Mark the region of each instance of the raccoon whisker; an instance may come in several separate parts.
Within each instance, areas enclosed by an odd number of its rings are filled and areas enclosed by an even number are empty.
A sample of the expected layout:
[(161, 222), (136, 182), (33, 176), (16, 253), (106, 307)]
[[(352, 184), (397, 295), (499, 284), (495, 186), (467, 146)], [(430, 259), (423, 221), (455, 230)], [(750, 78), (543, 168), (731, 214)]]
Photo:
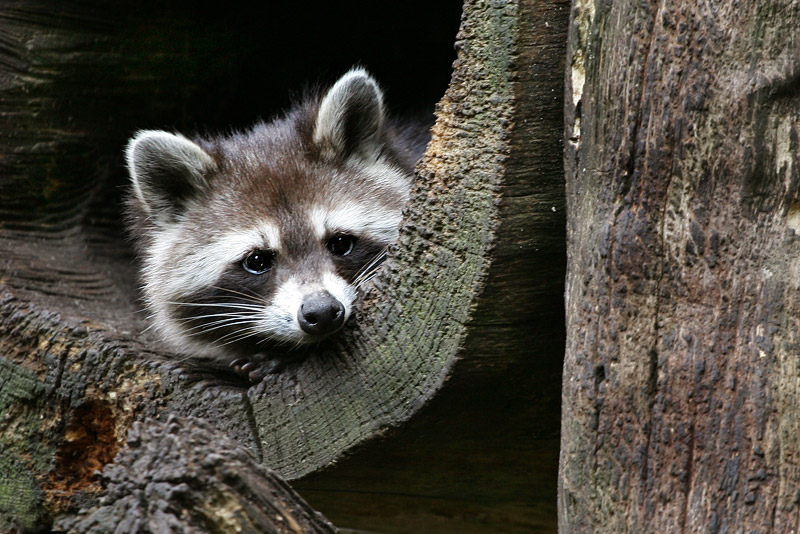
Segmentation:
[(377, 254), (355, 274), (350, 283), (358, 287), (374, 276), (377, 271), (377, 268), (382, 264), (386, 257), (388, 252), (388, 247), (386, 247)]
[[(259, 339), (256, 341), (256, 345), (265, 345), (270, 343), (276, 340), (277, 336), (270, 335), (266, 335), (263, 339)], [(264, 334), (263, 332), (262, 335)]]
[(197, 356), (194, 354), (187, 354), (187, 355), (181, 358), (179, 358), (175, 361), (178, 363), (183, 363)]
[(168, 301), (166, 304), (178, 306), (203, 307), (231, 308), (236, 309), (255, 311), (263, 310), (264, 306), (262, 305), (258, 306), (251, 304), (225, 302), (215, 303), (194, 303), (174, 301)]
[(240, 300), (233, 300), (229, 297), (222, 300), (206, 300), (205, 305), (212, 307), (216, 306), (225, 307), (236, 307), (246, 309), (263, 309), (266, 305), (265, 303), (243, 302)]
[(142, 332), (144, 334), (151, 330), (156, 330), (158, 326), (158, 322), (155, 320), (157, 313), (151, 313), (147, 315), (146, 319), (149, 324)]
[(234, 343), (241, 341), (249, 337), (254, 337), (260, 332), (252, 328), (248, 329), (242, 329), (242, 331), (235, 332), (222, 337), (216, 340), (217, 344), (230, 336), (232, 338), (222, 344), (222, 346), (228, 345)]
[[(204, 358), (204, 354), (201, 352), (187, 352), (184, 356), (175, 360), (176, 362), (181, 363), (197, 358), (202, 361)], [(213, 346), (215, 342), (209, 341), (207, 345)]]
[(238, 330), (235, 332), (226, 334), (215, 339), (210, 339), (206, 342), (219, 348), (234, 343), (238, 342), (247, 338), (255, 336), (257, 332), (256, 331)]
[(252, 290), (240, 285), (241, 291), (239, 291), (229, 288), (225, 288), (225, 290), (233, 294), (239, 295), (252, 302), (267, 304), (269, 303), (268, 299)]
[(257, 307), (252, 304), (230, 301), (208, 302), (196, 302), (174, 301), (165, 301), (166, 304), (186, 306), (197, 306), (238, 307)]
[[(195, 315), (187, 318), (187, 320), (202, 318), (217, 317), (228, 317), (232, 316), (246, 314), (255, 315), (251, 309), (247, 308), (243, 309), (231, 308), (230, 310), (222, 311), (214, 313), (210, 313), (202, 315)], [(263, 309), (262, 307), (257, 309)]]
[(350, 283), (355, 284), (359, 283), (359, 281), (369, 273), (373, 271), (382, 262), (385, 257), (385, 250), (377, 255), (373, 258), (358, 271), (352, 278)]
[(216, 341), (219, 343), (224, 341), (223, 346), (226, 345), (236, 343), (248, 338), (255, 337), (258, 333), (258, 331), (251, 329), (244, 329), (241, 331), (236, 333), (236, 335), (231, 334), (220, 338)]
[(355, 286), (356, 289), (360, 288), (360, 287), (374, 278), (378, 273), (377, 269), (371, 273), (367, 276), (363, 277)]
[[(217, 330), (228, 327), (237, 327), (243, 325), (253, 324), (258, 324), (258, 321), (253, 319), (247, 319), (245, 320), (230, 320), (222, 322), (214, 326), (208, 325), (199, 325), (196, 327), (187, 330), (188, 335), (196, 336), (205, 334)], [(190, 331), (194, 329), (198, 329), (195, 333)]]
[(257, 322), (250, 316), (242, 316), (238, 317), (232, 317), (227, 319), (215, 321), (208, 323), (199, 324), (189, 328), (186, 328), (186, 332), (199, 331), (199, 333), (203, 333), (207, 332), (228, 326), (236, 326), (240, 324), (245, 324), (248, 322)]
[(365, 277), (358, 281), (358, 283), (353, 286), (355, 289), (359, 289), (364, 285), (373, 279), (377, 273), (377, 270), (370, 275)]
[[(249, 313), (224, 312), (226, 313), (209, 314), (189, 317), (183, 318), (178, 318), (177, 320), (184, 323), (190, 323), (197, 320), (202, 319), (223, 318), (243, 318), (252, 317), (256, 315), (248, 312)], [(229, 319), (222, 319), (227, 320)]]
[(214, 339), (214, 343), (216, 343), (219, 345), (225, 345), (228, 343), (222, 343), (225, 339), (237, 338), (245, 332), (247, 336), (251, 335), (247, 328), (240, 328), (232, 332), (228, 332), (227, 334), (223, 334)]
[[(271, 335), (265, 332), (259, 332), (260, 335), (264, 337), (256, 342), (256, 345), (263, 345), (268, 344), (275, 341), (279, 339), (279, 336)], [(290, 343), (282, 339), (280, 342), (281, 347), (286, 347), (288, 344), (288, 348), (292, 350), (296, 350), (305, 344), (301, 341), (294, 341)]]
[(231, 293), (243, 297), (249, 301), (260, 304), (264, 304), (268, 305), (270, 303), (265, 298), (250, 290), (243, 288), (244, 289), (250, 291), (250, 294), (238, 291), (228, 288), (217, 286), (209, 286), (213, 289), (216, 289), (220, 291)]

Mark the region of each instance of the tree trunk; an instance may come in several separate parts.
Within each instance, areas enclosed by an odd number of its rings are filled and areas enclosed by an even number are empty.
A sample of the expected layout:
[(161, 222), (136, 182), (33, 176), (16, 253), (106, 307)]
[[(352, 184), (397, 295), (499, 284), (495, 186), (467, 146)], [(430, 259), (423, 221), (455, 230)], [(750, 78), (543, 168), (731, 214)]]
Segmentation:
[[(398, 246), (336, 351), (324, 352), (249, 389), (214, 369), (196, 368), (152, 339), (136, 301), (136, 278), (129, 247), (122, 237), (117, 193), (124, 180), (120, 153), (126, 137), (136, 128), (159, 127), (169, 117), (191, 122), (195, 95), (218, 86), (218, 74), (231, 75), (231, 54), (196, 57), (214, 25), (196, 27), (173, 6), (154, 12), (97, 2), (18, 1), (2, 7), (0, 109), (10, 122), (3, 129), (0, 247), (3, 254), (0, 296), (0, 527), (47, 525), (56, 515), (74, 531), (92, 523), (67, 516), (120, 488), (112, 473), (136, 455), (136, 443), (124, 448), (126, 433), (136, 421), (173, 414), (201, 419), (255, 454), (261, 464), (292, 480), (332, 464), (348, 450), (407, 421), (443, 389), (450, 392), (432, 413), (471, 440), (465, 457), (511, 467), (503, 476), (513, 488), (530, 489), (530, 472), (554, 493), (558, 382), (563, 341), (564, 212), (561, 161), (561, 77), (567, 8), (565, 2), (466, 2), (451, 85), (439, 106), (433, 140), (419, 168), (419, 179)], [(503, 506), (527, 507), (517, 531), (548, 523), (528, 510), (545, 505), (525, 495), (494, 497), (495, 526), (509, 520)], [(457, 490), (463, 503), (483, 498), (486, 489), (464, 481)], [(165, 468), (181, 471), (194, 462), (162, 458)], [(438, 469), (419, 459), (415, 473), (420, 477)], [(90, 508), (95, 518), (119, 512)], [(442, 425), (430, 423), (419, 432), (422, 436)], [(181, 36), (176, 45), (161, 28)], [(552, 502), (552, 493), (542, 491), (535, 496)], [(161, 439), (155, 430), (138, 440)], [(105, 479), (94, 474), (107, 465)], [(203, 104), (221, 105), (210, 97)]]
[(559, 511), (560, 532), (792, 532), (800, 527), (798, 502), (800, 442), (797, 383), (800, 243), (794, 235), (798, 227), (800, 142), (800, 4), (788, 1), (642, 3), (623, 1), (605, 2), (575, 1), (571, 17), (566, 96), (566, 159), (568, 220), (567, 349), (564, 371)]

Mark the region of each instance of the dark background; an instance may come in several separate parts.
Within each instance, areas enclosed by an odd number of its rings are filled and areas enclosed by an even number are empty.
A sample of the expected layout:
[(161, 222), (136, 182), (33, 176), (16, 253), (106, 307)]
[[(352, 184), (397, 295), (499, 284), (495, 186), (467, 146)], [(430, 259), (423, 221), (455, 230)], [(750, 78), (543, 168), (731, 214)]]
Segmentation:
[(329, 85), (354, 65), (366, 67), (384, 88), (389, 111), (399, 114), (431, 112), (447, 87), (455, 54), (453, 46), (460, 21), (461, 3), (457, 0), (399, 2), (352, 1), (348, 2), (266, 2), (255, 8), (217, 2), (168, 2), (149, 6), (152, 17), (133, 16), (129, 32), (126, 69), (135, 77), (139, 68), (150, 76), (154, 60), (162, 66), (157, 91), (174, 91), (174, 99), (153, 98), (158, 114), (147, 113), (146, 95), (131, 95), (146, 100), (135, 104), (145, 111), (136, 127), (173, 129), (193, 131), (215, 131), (248, 126), (258, 118), (268, 118), (289, 106), (293, 96), (299, 96), (303, 89), (318, 84)]
[[(25, 13), (33, 26), (56, 17), (65, 26), (91, 37), (75, 49), (75, 62), (65, 62), (63, 54), (38, 58), (44, 71), (58, 72), (51, 85), (41, 90), (44, 104), (54, 106), (46, 111), (60, 129), (81, 131), (90, 146), (70, 151), (77, 154), (83, 149), (87, 157), (60, 157), (53, 165), (61, 176), (95, 175), (92, 205), (84, 223), (121, 233), (121, 202), (128, 180), (123, 154), (127, 140), (140, 129), (162, 129), (190, 136), (240, 130), (284, 112), (306, 89), (329, 85), (355, 65), (365, 67), (383, 87), (388, 113), (398, 116), (429, 117), (448, 86), (462, 7), (459, 0), (376, 2), (361, 0), (346, 2), (213, 2), (128, 0), (112, 5), (96, 0), (41, 6), (41, 13)], [(42, 203), (33, 201), (18, 216), (26, 223)], [(26, 106), (39, 90), (35, 87), (18, 96)], [(39, 213), (34, 217), (53, 218), (54, 213)], [(127, 255), (130, 250), (119, 250), (114, 253)], [(45, 183), (49, 178), (32, 176)]]

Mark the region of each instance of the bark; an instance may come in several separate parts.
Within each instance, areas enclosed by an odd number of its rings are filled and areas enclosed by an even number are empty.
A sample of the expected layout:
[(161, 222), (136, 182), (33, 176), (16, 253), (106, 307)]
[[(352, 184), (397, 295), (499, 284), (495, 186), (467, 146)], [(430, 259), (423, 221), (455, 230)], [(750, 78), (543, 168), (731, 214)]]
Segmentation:
[[(563, 186), (561, 182), (560, 75), (566, 11), (565, 2), (467, 2), (451, 85), (439, 106), (433, 141), (419, 168), (420, 177), (398, 246), (339, 346), (250, 388), (216, 370), (196, 367), (165, 349), (147, 331), (137, 303), (135, 270), (121, 228), (116, 192), (123, 181), (119, 149), (135, 126), (161, 125), (168, 101), (179, 100), (218, 65), (199, 64), (189, 47), (175, 47), (161, 40), (141, 11), (91, 2), (49, 3), (19, 0), (2, 7), (0, 111), (9, 119), (0, 161), (0, 248), (3, 252), (0, 303), (0, 528), (46, 526), (55, 514), (68, 514), (127, 483), (111, 475), (142, 451), (153, 451), (147, 440), (168, 439), (154, 430), (125, 447), (125, 434), (136, 421), (175, 414), (201, 419), (255, 454), (259, 462), (291, 480), (332, 464), (346, 451), (407, 421), (454, 377), (445, 413), (461, 410), (472, 392), (482, 390), (487, 412), (501, 415), (505, 405), (540, 400), (549, 409), (520, 410), (514, 421), (542, 423), (542, 436), (553, 438), (564, 316), (558, 301), (563, 282)], [(503, 456), (530, 436), (524, 431), (492, 454)], [(194, 460), (164, 458), (165, 469), (189, 469)], [(177, 13), (166, 10), (161, 22), (170, 21), (175, 32), (184, 28)], [(474, 450), (495, 449), (491, 435), (482, 435)], [(522, 480), (531, 468), (527, 464), (514, 475)], [(90, 525), (62, 520), (74, 530)], [(103, 480), (93, 473), (109, 464)], [(458, 424), (472, 424), (467, 411)]]
[(800, 118), (800, 5), (784, 1), (642, 3), (625, 1), (597, 2), (574, 2), (569, 35), (565, 130), (568, 219), (567, 348), (564, 371), (559, 511), (560, 532), (790, 532), (798, 529), (798, 399), (797, 376), (800, 242), (796, 239)]
[(287, 533), (332, 534), (337, 530), (319, 514), (313, 510), (275, 473), (261, 466), (251, 452), (218, 433), (207, 423), (170, 416), (164, 423), (134, 423), (129, 433), (126, 450), (116, 457), (114, 463), (107, 465), (101, 478), (105, 491), (99, 505), (81, 511), (79, 515), (64, 519), (55, 525), (56, 530), (72, 533), (93, 532), (140, 532), (147, 531), (200, 532)]

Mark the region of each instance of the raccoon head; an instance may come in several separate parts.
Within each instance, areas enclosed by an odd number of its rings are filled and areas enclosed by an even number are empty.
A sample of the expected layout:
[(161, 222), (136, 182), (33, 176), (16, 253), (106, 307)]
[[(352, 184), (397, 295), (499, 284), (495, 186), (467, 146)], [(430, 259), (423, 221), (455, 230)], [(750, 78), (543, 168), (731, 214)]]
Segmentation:
[(413, 175), (402, 138), (385, 119), (382, 92), (371, 76), (356, 68), (340, 78), (326, 94), (302, 103), (282, 118), (227, 137), (194, 140), (162, 131), (141, 131), (129, 141), (126, 157), (133, 188), (129, 204), (132, 231), (142, 259), (143, 294), (155, 325), (166, 339), (182, 348), (224, 358), (316, 342), (338, 330), (350, 316), (358, 288), (382, 261), (387, 246), (396, 240)]

